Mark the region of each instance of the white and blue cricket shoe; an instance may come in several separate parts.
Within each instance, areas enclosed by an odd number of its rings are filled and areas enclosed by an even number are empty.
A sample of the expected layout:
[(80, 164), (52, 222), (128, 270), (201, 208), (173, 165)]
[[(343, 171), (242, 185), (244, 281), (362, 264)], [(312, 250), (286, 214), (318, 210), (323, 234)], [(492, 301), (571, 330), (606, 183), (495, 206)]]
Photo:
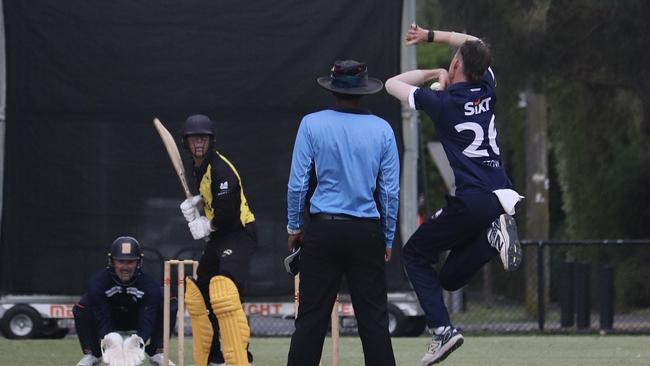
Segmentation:
[(440, 334), (436, 335), (434, 334), (426, 352), (421, 361), (421, 366), (430, 366), (440, 362), (447, 358), (451, 353), (462, 345), (464, 341), (462, 334), (454, 327), (449, 326)]
[(520, 266), (522, 259), (522, 249), (518, 238), (516, 222), (512, 216), (506, 214), (502, 214), (492, 223), (487, 235), (488, 242), (499, 252), (501, 260), (506, 271), (514, 271)]

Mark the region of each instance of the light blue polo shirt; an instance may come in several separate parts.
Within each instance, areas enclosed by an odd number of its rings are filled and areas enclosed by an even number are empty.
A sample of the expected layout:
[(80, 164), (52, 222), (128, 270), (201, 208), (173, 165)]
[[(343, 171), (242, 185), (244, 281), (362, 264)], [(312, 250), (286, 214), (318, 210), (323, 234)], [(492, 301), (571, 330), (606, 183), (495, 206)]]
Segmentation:
[(317, 185), (310, 201), (310, 214), (326, 213), (331, 214), (343, 214), (363, 218), (379, 219), (384, 230), (387, 248), (391, 248), (395, 232), (399, 200), (399, 158), (394, 134), (392, 129), (386, 121), (364, 110), (354, 109), (329, 109), (307, 115), (302, 120), (296, 137), (288, 186), (288, 229), (300, 229), (303, 225), (303, 213), (311, 173), (314, 167), (317, 179)]

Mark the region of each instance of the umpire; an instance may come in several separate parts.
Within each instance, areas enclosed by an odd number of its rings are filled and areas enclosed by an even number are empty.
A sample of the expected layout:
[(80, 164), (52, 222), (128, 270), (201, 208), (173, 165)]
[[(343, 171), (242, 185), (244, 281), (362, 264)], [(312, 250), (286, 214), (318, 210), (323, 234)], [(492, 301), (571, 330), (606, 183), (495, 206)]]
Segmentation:
[[(361, 338), (366, 366), (395, 365), (388, 325), (385, 262), (390, 259), (398, 206), (399, 182), (399, 160), (393, 131), (388, 123), (361, 107), (360, 99), (364, 95), (377, 93), (383, 86), (381, 81), (368, 77), (366, 64), (351, 60), (335, 62), (330, 76), (317, 78), (319, 85), (332, 92), (336, 100), (335, 107), (307, 115), (302, 120), (296, 137), (288, 186), (288, 245), (290, 252), (301, 245), (300, 304), (288, 357), (288, 366), (314, 366), (319, 364), (330, 313), (335, 301), (343, 274), (347, 280)], [(303, 233), (303, 213), (311, 174), (315, 175), (317, 183), (310, 201), (310, 229)]]

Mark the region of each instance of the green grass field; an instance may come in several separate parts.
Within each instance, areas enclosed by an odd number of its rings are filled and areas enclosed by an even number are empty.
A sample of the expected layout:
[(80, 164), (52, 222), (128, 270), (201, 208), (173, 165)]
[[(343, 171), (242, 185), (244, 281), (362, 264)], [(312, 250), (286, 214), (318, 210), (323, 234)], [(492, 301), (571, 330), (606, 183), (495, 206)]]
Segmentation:
[[(496, 366), (529, 366), (566, 365), (603, 366), (650, 365), (650, 336), (467, 336), (464, 345), (441, 364), (447, 366), (461, 365)], [(5, 366), (31, 365), (74, 366), (81, 356), (76, 337), (72, 336), (61, 340), (30, 340), (12, 341), (0, 337), (0, 365)], [(289, 338), (252, 338), (251, 344), (256, 366), (278, 366), (286, 364), (286, 357), (289, 345)], [(419, 360), (426, 347), (429, 338), (394, 338), (393, 343), (397, 365), (419, 365)], [(340, 366), (359, 366), (364, 365), (359, 337), (342, 337), (340, 344)], [(328, 338), (325, 343), (323, 366), (330, 365), (330, 344)], [(191, 360), (191, 339), (186, 339), (186, 366), (194, 364)], [(172, 354), (175, 358), (176, 342), (174, 337)]]

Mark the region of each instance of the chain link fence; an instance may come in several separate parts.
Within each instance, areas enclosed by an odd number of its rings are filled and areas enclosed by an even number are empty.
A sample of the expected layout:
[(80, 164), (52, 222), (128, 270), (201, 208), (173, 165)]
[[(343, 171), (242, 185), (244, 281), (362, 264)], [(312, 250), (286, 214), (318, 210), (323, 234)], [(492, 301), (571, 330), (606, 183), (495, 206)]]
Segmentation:
[(650, 292), (646, 280), (650, 274), (646, 259), (650, 254), (650, 240), (597, 240), (565, 241), (552, 240), (548, 241), (523, 241), (524, 251), (524, 261), (520, 269), (514, 272), (503, 272), (498, 259), (488, 265), (463, 289), (446, 295), (446, 299), (454, 324), (465, 332), (492, 333), (650, 333)]
[[(455, 292), (446, 292), (444, 297), (454, 325), (466, 333), (498, 334), (509, 333), (609, 333), (650, 334), (650, 282), (645, 280), (650, 277), (650, 240), (626, 240), (556, 241), (523, 241), (524, 261), (516, 272), (504, 272), (498, 257), (483, 268), (467, 286)], [(293, 331), (294, 309), (293, 294), (287, 293), (273, 296), (247, 298), (244, 307), (248, 315), (253, 336), (290, 336)], [(425, 321), (413, 292), (389, 296), (389, 306), (392, 334), (398, 336), (416, 336), (424, 333)], [(341, 334), (356, 334), (356, 323), (348, 295), (342, 294), (338, 304)], [(162, 257), (154, 252), (145, 256), (149, 262), (147, 268), (156, 277), (156, 263), (162, 263)], [(187, 259), (197, 259), (201, 251), (186, 250), (178, 256)], [(191, 331), (186, 321), (186, 332)]]

